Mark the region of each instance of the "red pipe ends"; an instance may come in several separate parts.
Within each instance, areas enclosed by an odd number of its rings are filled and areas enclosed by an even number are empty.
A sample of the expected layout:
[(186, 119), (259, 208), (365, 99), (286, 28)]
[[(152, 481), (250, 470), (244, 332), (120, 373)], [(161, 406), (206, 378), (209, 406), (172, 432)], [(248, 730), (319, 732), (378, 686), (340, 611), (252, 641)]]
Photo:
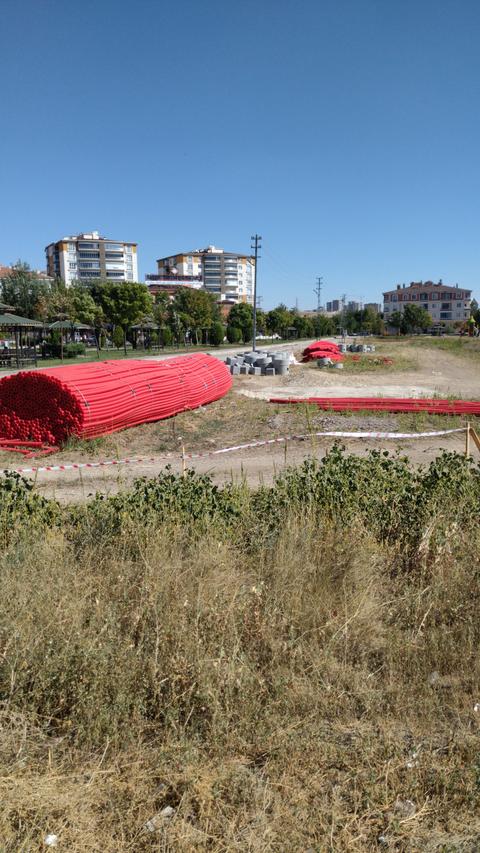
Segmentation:
[(162, 419), (216, 400), (225, 395), (231, 387), (232, 379), (225, 364), (212, 356), (201, 353), (158, 361), (149, 360), (105, 361), (18, 373), (0, 380), (0, 436), (6, 439), (41, 442), (57, 445), (64, 442), (69, 436), (96, 437), (129, 427)]

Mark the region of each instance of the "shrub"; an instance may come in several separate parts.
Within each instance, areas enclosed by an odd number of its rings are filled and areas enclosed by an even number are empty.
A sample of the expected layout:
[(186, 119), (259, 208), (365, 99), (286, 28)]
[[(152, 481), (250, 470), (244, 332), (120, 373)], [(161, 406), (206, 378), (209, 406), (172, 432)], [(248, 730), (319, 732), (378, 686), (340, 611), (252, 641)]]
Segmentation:
[(124, 345), (124, 332), (121, 326), (116, 326), (113, 332), (112, 339), (114, 344), (117, 349), (121, 349)]
[(165, 327), (160, 330), (161, 339), (160, 337), (161, 342), (165, 347), (172, 346), (173, 340), (173, 333), (169, 327)]
[(85, 354), (86, 350), (85, 344), (81, 342), (71, 342), (66, 344), (64, 348), (64, 354), (69, 358), (73, 358)]
[(239, 327), (227, 325), (226, 333), (228, 342), (232, 344), (240, 343), (242, 339), (242, 331)]
[(217, 322), (212, 325), (210, 332), (210, 337), (211, 341), (214, 346), (219, 346), (223, 343), (225, 332), (223, 324), (219, 322)]

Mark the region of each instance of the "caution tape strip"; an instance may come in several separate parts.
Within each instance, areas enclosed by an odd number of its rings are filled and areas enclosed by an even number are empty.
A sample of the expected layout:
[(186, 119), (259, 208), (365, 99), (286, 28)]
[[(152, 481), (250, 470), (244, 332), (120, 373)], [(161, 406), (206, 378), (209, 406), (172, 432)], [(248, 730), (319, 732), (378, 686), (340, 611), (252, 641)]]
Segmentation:
[(183, 453), (179, 458), (176, 453), (164, 456), (127, 458), (118, 460), (107, 460), (96, 462), (84, 462), (32, 467), (23, 467), (9, 470), (20, 473), (59, 472), (88, 468), (92, 469), (113, 466), (132, 464), (148, 464), (176, 458), (187, 459), (195, 459), (220, 455), (228, 453), (281, 443), (285, 443), (292, 440), (304, 441), (316, 437), (326, 437), (351, 439), (366, 438), (395, 440), (396, 439), (411, 439), (439, 437), (456, 433), (466, 432), (466, 427), (452, 429), (419, 433), (379, 432), (363, 432), (329, 431), (279, 437), (251, 442), (200, 453)]

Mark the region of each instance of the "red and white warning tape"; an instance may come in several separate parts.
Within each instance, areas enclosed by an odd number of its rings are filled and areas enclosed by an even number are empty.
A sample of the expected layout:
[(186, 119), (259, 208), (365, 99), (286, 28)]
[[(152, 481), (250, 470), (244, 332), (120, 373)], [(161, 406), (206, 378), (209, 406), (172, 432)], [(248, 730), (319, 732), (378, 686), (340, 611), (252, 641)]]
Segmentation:
[[(364, 438), (371, 439), (413, 439), (438, 437), (467, 431), (465, 427), (452, 429), (419, 433), (381, 432), (361, 432), (329, 431), (298, 435), (292, 435), (264, 440), (260, 440), (200, 453), (184, 453), (180, 455), (180, 459), (193, 459), (216, 456), (228, 453), (281, 443), (285, 443), (292, 440), (305, 441), (314, 437), (326, 437), (352, 439)], [(132, 464), (144, 465), (158, 462), (164, 460), (172, 460), (179, 457), (173, 453), (165, 456), (128, 458), (116, 460), (107, 460), (96, 462), (83, 462), (11, 469), (17, 473), (60, 472), (88, 468), (92, 469), (113, 466)]]

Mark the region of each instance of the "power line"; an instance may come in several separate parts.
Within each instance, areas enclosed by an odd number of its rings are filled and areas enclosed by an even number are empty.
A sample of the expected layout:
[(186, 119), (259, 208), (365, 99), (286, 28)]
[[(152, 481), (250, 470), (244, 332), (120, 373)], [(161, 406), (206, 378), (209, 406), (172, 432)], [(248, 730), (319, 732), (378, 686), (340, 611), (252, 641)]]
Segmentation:
[(255, 263), (254, 274), (253, 322), (253, 351), (256, 351), (257, 314), (257, 269), (259, 256), (258, 252), (261, 247), (261, 243), (262, 237), (256, 233), (255, 235), (251, 237), (252, 242), (251, 249), (254, 250)]
[(321, 294), (323, 283), (323, 278), (324, 277), (321, 276), (317, 277), (317, 284), (313, 291), (317, 296), (317, 313), (320, 313), (321, 305)]

